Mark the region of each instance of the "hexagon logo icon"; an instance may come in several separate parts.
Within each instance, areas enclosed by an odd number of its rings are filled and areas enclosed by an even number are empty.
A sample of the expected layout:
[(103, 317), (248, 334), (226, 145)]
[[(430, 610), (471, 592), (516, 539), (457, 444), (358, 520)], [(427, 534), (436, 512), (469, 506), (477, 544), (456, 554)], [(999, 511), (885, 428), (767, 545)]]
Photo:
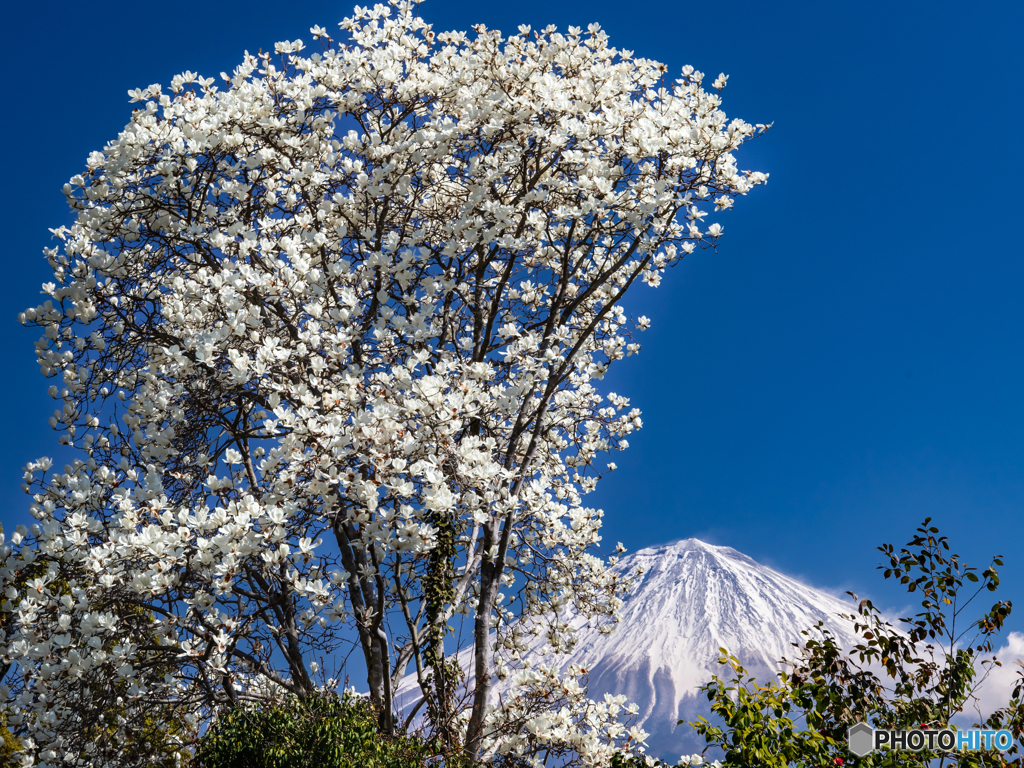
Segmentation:
[(848, 747), (851, 753), (859, 757), (863, 757), (873, 750), (873, 737), (874, 729), (861, 721), (848, 729)]

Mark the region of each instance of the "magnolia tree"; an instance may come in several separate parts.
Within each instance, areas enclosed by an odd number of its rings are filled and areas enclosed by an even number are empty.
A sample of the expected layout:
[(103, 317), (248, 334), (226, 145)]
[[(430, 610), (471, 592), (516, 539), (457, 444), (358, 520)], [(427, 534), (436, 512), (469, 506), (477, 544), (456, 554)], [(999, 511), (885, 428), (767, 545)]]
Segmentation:
[[(602, 513), (583, 504), (605, 468), (600, 454), (623, 448), (641, 420), (626, 398), (596, 388), (611, 362), (640, 350), (631, 335), (649, 322), (626, 313), (621, 300), (637, 280), (657, 286), (665, 269), (723, 232), (710, 218), (767, 177), (737, 170), (733, 152), (764, 127), (726, 118), (719, 105), (724, 74), (707, 91), (691, 66), (672, 80), (663, 65), (611, 48), (599, 26), (502, 34), (485, 29), (437, 34), (404, 3), (361, 9), (341, 24), (341, 43), (314, 26), (315, 54), (297, 40), (245, 59), (222, 83), (187, 72), (170, 83), (130, 92), (138, 106), (125, 130), (64, 187), (77, 219), (46, 253), (55, 278), (44, 286), (50, 299), (20, 317), (43, 330), (36, 354), (60, 407), (49, 422), (78, 457), (56, 472), (46, 458), (27, 465), (25, 477), (35, 524), (12, 535), (2, 551), (7, 720), (26, 745), (24, 764), (126, 765), (123, 743), (156, 718), (182, 743), (221, 708), (310, 694), (323, 686), (344, 643), (354, 643), (365, 659), (368, 689), (386, 733), (398, 727), (393, 691), (404, 676), (415, 673), (433, 733), (474, 760), (571, 746), (582, 763), (598, 765), (644, 737), (617, 722), (622, 701), (588, 701), (576, 680), (522, 668), (528, 633), (545, 632), (556, 651), (574, 642), (558, 611), (564, 606), (612, 626), (622, 578), (596, 552)], [(445, 635), (463, 618), (472, 626), (474, 686), (467, 701), (455, 694), (461, 671), (445, 650)], [(522, 693), (498, 704), (489, 696), (494, 677), (519, 674)]]

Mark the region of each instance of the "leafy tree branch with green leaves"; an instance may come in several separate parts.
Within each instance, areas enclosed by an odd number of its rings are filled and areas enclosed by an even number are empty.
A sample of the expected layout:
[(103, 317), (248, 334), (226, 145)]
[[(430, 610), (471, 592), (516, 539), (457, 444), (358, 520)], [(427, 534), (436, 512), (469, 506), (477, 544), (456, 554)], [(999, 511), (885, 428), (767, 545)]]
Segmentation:
[(956, 753), (881, 751), (859, 758), (847, 751), (847, 729), (857, 722), (866, 722), (879, 729), (946, 728), (973, 703), (981, 683), (999, 661), (992, 653), (993, 643), (1012, 609), (1010, 601), (998, 601), (978, 618), (970, 619), (967, 610), (978, 597), (999, 587), (1000, 555), (981, 573), (950, 552), (948, 539), (927, 518), (907, 546), (897, 551), (889, 543), (878, 548), (888, 561), (879, 566), (886, 579), (898, 579), (910, 592), (921, 595), (921, 612), (901, 620), (903, 630), (887, 622), (869, 599), (859, 600), (856, 614), (849, 616), (862, 642), (846, 652), (822, 623), (807, 632), (796, 660), (782, 660), (787, 670), (775, 681), (760, 683), (748, 675), (738, 660), (722, 649), (721, 663), (731, 668), (729, 681), (716, 677), (702, 688), (723, 725), (715, 726), (702, 717), (693, 725), (710, 746), (723, 750), (727, 766), (801, 767), (851, 764), (859, 766), (919, 766), (923, 764), (971, 766), (1021, 765), (1024, 728), (1024, 672), (1018, 680), (1006, 705), (974, 724), (977, 728), (1010, 730), (1016, 741), (1005, 753), (989, 750)]

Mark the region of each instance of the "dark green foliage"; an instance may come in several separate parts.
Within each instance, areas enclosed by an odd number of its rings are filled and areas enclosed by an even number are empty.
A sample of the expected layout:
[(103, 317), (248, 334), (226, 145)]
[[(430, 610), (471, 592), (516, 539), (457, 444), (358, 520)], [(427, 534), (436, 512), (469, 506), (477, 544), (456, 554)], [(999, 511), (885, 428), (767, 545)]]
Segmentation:
[(193, 761), (194, 768), (423, 768), (436, 753), (429, 744), (414, 736), (384, 737), (378, 729), (378, 716), (369, 700), (347, 694), (342, 697), (331, 695), (321, 695), (271, 708), (240, 707), (222, 713), (199, 742)]
[(21, 764), (16, 758), (16, 753), (20, 752), (22, 748), (20, 741), (16, 738), (7, 726), (6, 720), (6, 716), (0, 716), (0, 738), (2, 738), (2, 742), (0, 742), (0, 768), (14, 768)]
[(928, 765), (993, 766), (1020, 765), (1024, 737), (1024, 677), (1019, 681), (1007, 705), (976, 727), (1011, 730), (1016, 741), (1004, 755), (996, 750), (958, 753), (884, 751), (857, 758), (847, 751), (847, 728), (860, 720), (882, 729), (943, 728), (968, 705), (977, 684), (976, 669), (1000, 664), (994, 657), (985, 657), (1011, 609), (1010, 602), (998, 602), (979, 618), (970, 621), (962, 614), (969, 603), (983, 591), (996, 591), (999, 581), (995, 568), (1003, 563), (998, 557), (981, 574), (961, 562), (928, 518), (908, 545), (897, 553), (890, 544), (878, 548), (889, 562), (880, 566), (886, 578), (897, 578), (911, 592), (920, 594), (922, 612), (903, 620), (903, 633), (884, 621), (870, 600), (861, 600), (853, 620), (862, 642), (846, 654), (822, 625), (809, 632), (796, 660), (787, 661), (791, 672), (761, 686), (723, 649), (722, 663), (731, 667), (730, 682), (717, 678), (702, 688), (725, 727), (715, 727), (702, 718), (694, 726), (710, 745), (723, 750), (726, 766), (795, 768), (817, 766), (915, 766)]
[(441, 620), (443, 612), (454, 601), (455, 589), (456, 528), (451, 516), (436, 511), (430, 519), (437, 532), (435, 544), (429, 555), (429, 566), (423, 578), (423, 586), (428, 622), (424, 659), (429, 670), (429, 691), (427, 695), (427, 713), (435, 734), (450, 752), (461, 745), (456, 723), (456, 689), (463, 676), (457, 660), (446, 658), (444, 643), (446, 635), (453, 631), (450, 622)]

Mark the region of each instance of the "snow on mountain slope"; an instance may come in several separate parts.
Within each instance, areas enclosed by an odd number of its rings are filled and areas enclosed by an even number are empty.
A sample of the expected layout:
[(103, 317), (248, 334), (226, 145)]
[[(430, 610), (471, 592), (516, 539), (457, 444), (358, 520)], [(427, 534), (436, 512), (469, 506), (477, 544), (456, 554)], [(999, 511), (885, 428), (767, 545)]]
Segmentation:
[[(782, 656), (794, 657), (792, 643), (804, 640), (800, 632), (822, 621), (846, 648), (856, 643), (851, 624), (837, 615), (854, 613), (854, 605), (810, 587), (759, 564), (734, 549), (690, 539), (645, 549), (624, 557), (615, 568), (634, 573), (642, 569), (625, 601), (617, 628), (609, 635), (579, 623), (579, 642), (571, 655), (544, 656), (543, 640), (537, 640), (528, 656), (563, 669), (576, 662), (589, 670), (590, 698), (601, 698), (605, 692), (625, 695), (640, 706), (638, 721), (649, 734), (649, 754), (669, 758), (700, 751), (704, 742), (687, 726), (676, 727), (676, 721), (710, 716), (707, 699), (696, 690), (714, 675), (727, 673), (718, 664), (720, 646), (737, 656), (750, 673), (763, 680), (773, 675)], [(414, 680), (408, 677), (400, 687), (398, 700), (418, 698)], [(469, 672), (472, 662), (466, 648), (459, 656)], [(501, 694), (512, 681), (497, 682), (494, 693)]]

